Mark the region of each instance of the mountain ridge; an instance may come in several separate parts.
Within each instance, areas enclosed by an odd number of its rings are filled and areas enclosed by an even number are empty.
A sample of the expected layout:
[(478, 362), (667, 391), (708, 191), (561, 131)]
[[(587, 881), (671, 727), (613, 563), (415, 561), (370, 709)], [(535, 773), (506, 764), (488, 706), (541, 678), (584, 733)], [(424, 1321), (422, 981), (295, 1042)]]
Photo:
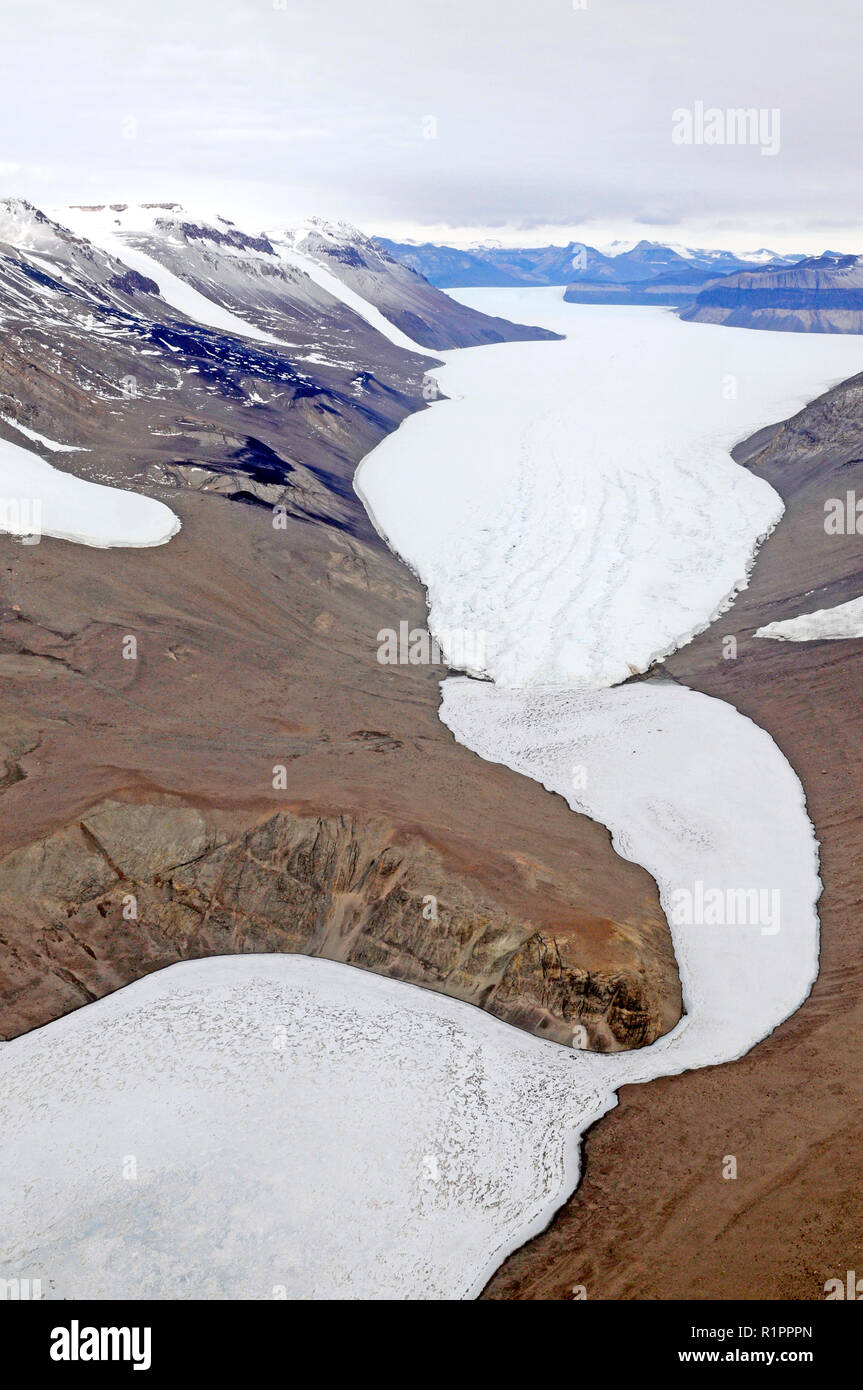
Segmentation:
[(562, 246), (507, 248), (499, 246), (475, 246), (465, 249), (434, 243), (397, 242), (378, 236), (375, 242), (390, 255), (426, 276), (432, 283), (447, 289), (480, 286), (513, 287), (530, 284), (569, 285), (584, 281), (589, 283), (628, 284), (649, 280), (677, 269), (692, 283), (699, 283), (719, 271), (728, 273), (751, 266), (753, 260), (763, 263), (766, 256), (770, 264), (790, 264), (801, 257), (785, 256), (762, 249), (747, 256), (725, 251), (674, 247), (644, 239), (632, 245), (623, 244), (622, 249), (605, 251), (576, 240)]

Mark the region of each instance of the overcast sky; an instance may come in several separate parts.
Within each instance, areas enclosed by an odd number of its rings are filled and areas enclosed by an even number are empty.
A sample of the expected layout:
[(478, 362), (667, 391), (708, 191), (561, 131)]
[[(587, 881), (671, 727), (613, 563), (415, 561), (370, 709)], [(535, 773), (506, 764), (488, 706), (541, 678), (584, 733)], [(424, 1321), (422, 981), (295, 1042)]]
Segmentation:
[[(863, 182), (859, 175), (863, 42), (859, 0), (585, 0), (407, 0), (89, 0), (2, 0), (0, 7), (0, 194), (20, 193), (38, 203), (162, 200), (201, 202), (262, 225), (313, 212), (357, 222), (367, 230), (441, 239), (499, 238), (510, 243), (637, 236), (741, 247), (863, 249)], [(762, 154), (760, 145), (675, 144), (672, 137), (674, 111), (707, 108), (756, 108), (779, 112), (778, 154)]]

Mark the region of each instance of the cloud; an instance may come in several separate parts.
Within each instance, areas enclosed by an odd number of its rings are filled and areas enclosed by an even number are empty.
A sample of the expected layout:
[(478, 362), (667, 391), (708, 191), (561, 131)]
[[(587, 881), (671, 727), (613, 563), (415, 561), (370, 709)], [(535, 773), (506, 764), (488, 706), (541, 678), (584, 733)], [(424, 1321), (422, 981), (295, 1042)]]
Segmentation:
[[(0, 121), (16, 133), (15, 158), (0, 166), (2, 178), (47, 182), (50, 202), (77, 201), (93, 192), (123, 200), (182, 195), (204, 180), (220, 188), (228, 205), (253, 201), (278, 217), (297, 206), (366, 223), (398, 219), (424, 225), (533, 227), (613, 222), (672, 229), (706, 217), (733, 227), (751, 221), (806, 229), (815, 217), (831, 225), (863, 221), (863, 184), (855, 178), (863, 101), (847, 0), (826, 0), (818, 10), (817, 43), (811, 43), (812, 0), (725, 0), (721, 6), (693, 5), (691, 0), (592, 0), (583, 11), (562, 0), (532, 0), (530, 7), (498, 0), (382, 0), (360, 7), (352, 0), (291, 0), (283, 11), (270, 0), (149, 0), (148, 6), (116, 6), (105, 0), (5, 0)], [(782, 147), (776, 158), (764, 160), (756, 147), (680, 147), (671, 138), (673, 112), (699, 101), (707, 106), (781, 109)], [(121, 140), (122, 122), (135, 116), (136, 139)]]

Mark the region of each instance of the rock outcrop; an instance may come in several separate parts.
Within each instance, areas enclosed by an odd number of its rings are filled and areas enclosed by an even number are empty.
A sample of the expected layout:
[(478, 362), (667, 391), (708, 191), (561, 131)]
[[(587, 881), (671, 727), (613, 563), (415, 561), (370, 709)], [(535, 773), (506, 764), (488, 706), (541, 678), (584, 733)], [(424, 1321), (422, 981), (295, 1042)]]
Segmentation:
[(0, 991), (6, 1002), (6, 1033), (23, 1031), (178, 960), (238, 952), (295, 952), (324, 957), (446, 992), (556, 1041), (605, 1050), (641, 1045), (656, 1038), (664, 1020), (646, 981), (636, 974), (585, 971), (570, 940), (546, 936), (507, 911), (475, 884), (449, 873), (439, 853), (418, 835), (398, 836), (386, 820), (300, 817), (282, 811), (239, 827), (237, 815), (206, 815), (188, 805), (107, 800), (67, 826), (0, 860), (0, 893), (3, 903)]
[(685, 320), (748, 328), (800, 332), (863, 333), (863, 257), (828, 255), (807, 259), (794, 266), (742, 272), (709, 282), (700, 289), (693, 303), (679, 315)]

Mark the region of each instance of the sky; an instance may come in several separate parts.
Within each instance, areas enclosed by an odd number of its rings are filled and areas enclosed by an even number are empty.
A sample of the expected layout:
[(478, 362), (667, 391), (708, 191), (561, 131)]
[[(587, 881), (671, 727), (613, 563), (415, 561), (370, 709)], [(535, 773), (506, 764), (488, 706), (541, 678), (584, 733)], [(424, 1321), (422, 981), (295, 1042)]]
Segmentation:
[[(354, 222), (368, 232), (459, 243), (493, 239), (509, 245), (639, 238), (741, 249), (767, 245), (779, 250), (863, 250), (863, 183), (858, 174), (863, 88), (859, 78), (863, 30), (858, 0), (567, 0), (146, 0), (3, 0), (0, 15), (0, 196), (21, 195), (36, 203), (172, 201), (214, 208), (256, 229), (314, 214)], [(745, 140), (724, 114), (739, 107), (760, 113)], [(711, 143), (720, 125), (733, 138)]]

